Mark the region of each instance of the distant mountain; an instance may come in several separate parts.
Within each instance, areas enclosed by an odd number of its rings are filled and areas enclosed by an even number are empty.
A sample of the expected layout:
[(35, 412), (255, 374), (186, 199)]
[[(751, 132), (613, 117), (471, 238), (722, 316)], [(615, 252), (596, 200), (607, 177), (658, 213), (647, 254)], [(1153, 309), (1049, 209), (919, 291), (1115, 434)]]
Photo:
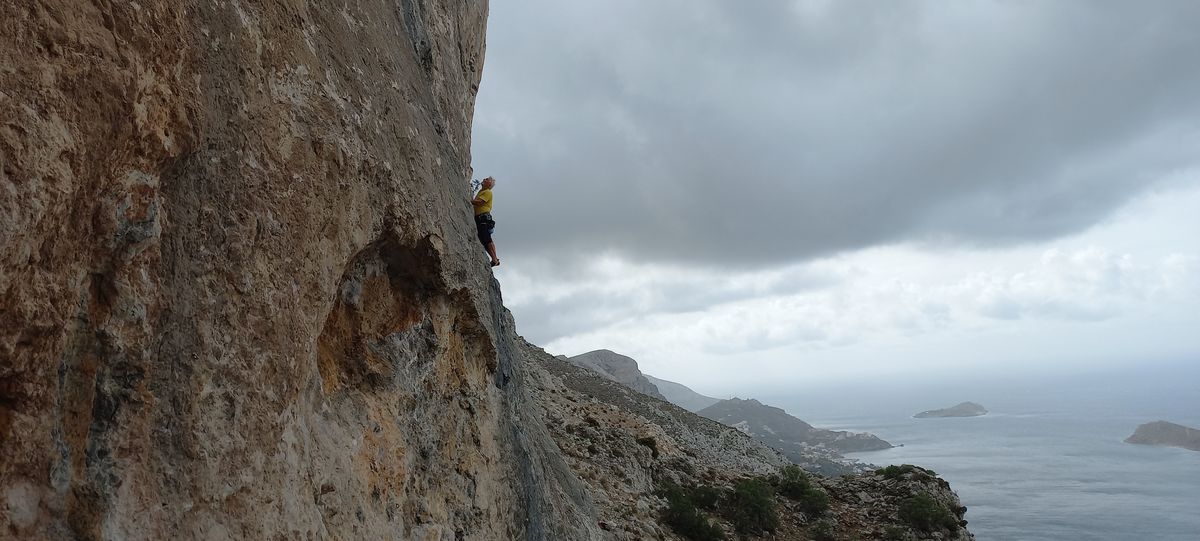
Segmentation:
[(891, 448), (891, 444), (871, 434), (829, 430), (816, 428), (776, 407), (765, 405), (754, 399), (745, 400), (734, 398), (719, 402), (696, 413), (736, 428), (780, 451), (793, 460), (812, 454), (814, 450), (823, 449), (840, 458), (839, 453), (877, 450)]
[(1200, 451), (1200, 430), (1160, 420), (1155, 422), (1147, 423), (1138, 426), (1133, 435), (1123, 441), (1127, 443), (1147, 445), (1178, 447), (1195, 451)]
[(976, 403), (970, 402), (964, 402), (952, 407), (934, 410), (929, 410), (918, 413), (913, 416), (915, 418), (930, 418), (953, 417), (970, 417), (986, 415), (988, 412), (984, 407)]
[[(699, 394), (680, 384), (647, 376), (641, 373), (635, 360), (608, 350), (598, 350), (571, 357), (556, 357), (635, 391), (694, 412), (699, 415), (734, 428), (766, 445), (779, 451), (806, 470), (827, 475), (841, 475), (869, 471), (872, 467), (844, 457), (840, 453), (885, 449), (893, 446), (889, 443), (870, 434), (818, 429), (788, 414), (781, 409), (763, 405), (755, 400), (721, 400)], [(711, 401), (709, 406), (695, 410), (685, 404), (695, 407)], [(663, 390), (669, 392), (673, 399), (668, 399)], [(662, 390), (654, 382), (663, 383)]]
[(665, 401), (667, 400), (660, 390), (641, 373), (635, 360), (631, 358), (606, 349), (602, 349), (566, 358), (569, 363), (588, 369), (634, 390)]
[(696, 412), (721, 401), (721, 399), (706, 396), (696, 392), (684, 385), (674, 382), (660, 379), (649, 375), (644, 376), (653, 383), (666, 399), (666, 400), (692, 412)]

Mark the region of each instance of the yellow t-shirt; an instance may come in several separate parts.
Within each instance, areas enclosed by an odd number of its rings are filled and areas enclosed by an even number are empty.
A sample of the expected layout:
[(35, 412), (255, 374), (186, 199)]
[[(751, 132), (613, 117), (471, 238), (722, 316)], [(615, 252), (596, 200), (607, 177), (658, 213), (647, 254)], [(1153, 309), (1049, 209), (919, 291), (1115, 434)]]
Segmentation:
[(483, 189), (475, 197), (484, 201), (484, 205), (474, 206), (475, 215), (478, 215), (491, 212), (493, 196), (491, 189)]

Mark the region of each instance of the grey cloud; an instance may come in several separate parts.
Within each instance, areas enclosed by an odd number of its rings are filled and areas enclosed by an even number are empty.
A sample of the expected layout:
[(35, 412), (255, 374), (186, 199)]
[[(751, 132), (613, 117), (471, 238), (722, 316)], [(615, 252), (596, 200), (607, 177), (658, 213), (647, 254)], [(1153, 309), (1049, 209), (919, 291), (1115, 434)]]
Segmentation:
[(715, 0), (579, 3), (540, 0), (493, 4), (486, 68), (477, 110), (474, 150), (476, 172), (501, 177), (497, 192), (498, 242), (509, 255), (558, 254), (563, 258), (609, 250), (641, 262), (681, 261), (720, 266), (773, 264), (883, 243), (919, 239), (985, 244), (1035, 241), (1077, 231), (1097, 222), (1170, 170), (1197, 164), (1200, 143), (1200, 4), (1189, 0), (1146, 2), (730, 2)]

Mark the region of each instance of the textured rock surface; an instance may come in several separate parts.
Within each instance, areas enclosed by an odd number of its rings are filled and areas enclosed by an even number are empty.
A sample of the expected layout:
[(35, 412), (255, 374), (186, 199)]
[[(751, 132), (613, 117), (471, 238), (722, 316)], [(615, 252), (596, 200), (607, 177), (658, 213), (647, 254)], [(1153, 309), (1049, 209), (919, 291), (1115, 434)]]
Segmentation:
[(469, 178), (470, 120), (483, 60), (486, 1), (310, 2), (89, 2), (37, 0), (0, 3), (0, 434), (0, 537), (30, 539), (554, 538), (587, 538), (595, 527), (587, 498), (541, 427), (524, 428), (519, 418), (528, 405), (510, 343), (511, 327), (474, 236), (464, 179)]
[(1156, 421), (1139, 425), (1133, 434), (1124, 440), (1127, 443), (1149, 445), (1178, 447), (1195, 451), (1200, 451), (1200, 430), (1165, 421)]
[(915, 414), (914, 418), (965, 417), (972, 417), (986, 415), (988, 412), (982, 405), (971, 402), (964, 402), (948, 408), (932, 410), (928, 410)]
[(665, 400), (659, 389), (640, 372), (637, 362), (632, 358), (607, 350), (596, 350), (569, 358), (568, 361), (579, 366), (589, 369), (634, 390), (653, 397)]
[[(927, 539), (968, 541), (975, 538), (966, 527), (966, 509), (946, 481), (939, 478), (932, 471), (917, 467), (907, 467), (908, 471), (899, 475), (884, 476), (878, 473), (819, 480), (820, 484), (830, 497), (830, 514), (834, 539)], [(918, 528), (913, 525), (911, 519), (905, 517), (902, 510), (906, 501), (918, 495), (928, 496), (935, 504), (946, 511), (953, 527)], [(811, 534), (794, 537), (800, 539), (812, 539)], [(810, 529), (813, 525), (812, 521), (801, 523)], [(786, 530), (780, 535), (787, 539)], [(793, 521), (793, 526), (798, 526), (797, 521)]]
[(659, 390), (666, 400), (690, 411), (695, 412), (717, 403), (720, 399), (703, 395), (684, 385), (646, 375), (647, 379)]
[(607, 528), (604, 539), (649, 539), (676, 538), (657, 520), (664, 501), (653, 494), (657, 485), (665, 480), (689, 484), (702, 479), (711, 484), (728, 484), (738, 477), (773, 473), (788, 462), (782, 455), (742, 434), (664, 401), (655, 399), (577, 365), (551, 356), (535, 346), (523, 344), (524, 357), (541, 405), (541, 420), (550, 431), (574, 472), (586, 483), (596, 502), (599, 519)]
[(843, 458), (840, 453), (867, 451), (891, 448), (891, 444), (871, 434), (821, 429), (813, 426), (779, 408), (763, 404), (754, 399), (734, 399), (719, 402), (696, 413), (733, 427), (782, 452), (791, 460), (803, 466), (806, 470), (831, 475), (865, 471), (874, 467)]

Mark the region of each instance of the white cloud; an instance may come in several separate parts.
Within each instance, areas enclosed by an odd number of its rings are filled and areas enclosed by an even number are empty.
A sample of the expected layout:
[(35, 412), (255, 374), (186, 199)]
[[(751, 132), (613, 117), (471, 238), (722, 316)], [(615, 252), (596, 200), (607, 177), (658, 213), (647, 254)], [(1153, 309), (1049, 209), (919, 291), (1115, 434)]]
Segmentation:
[[(1146, 197), (1119, 215), (1119, 219), (1077, 236), (1029, 246), (997, 250), (902, 245), (874, 248), (767, 271), (722, 272), (678, 266), (634, 265), (612, 257), (558, 280), (539, 270), (507, 269), (502, 276), (513, 309), (522, 332), (556, 352), (571, 354), (606, 347), (635, 357), (653, 374), (690, 383), (703, 382), (721, 389), (744, 379), (783, 381), (902, 371), (1027, 369), (1050, 357), (1064, 363), (1086, 363), (1123, 352), (1131, 362), (1146, 355), (1200, 354), (1200, 341), (1179, 330), (1200, 322), (1200, 243), (1193, 236), (1200, 228), (1200, 187)], [(1155, 242), (1138, 242), (1153, 235)]]
[[(1196, 255), (1174, 254), (1160, 260), (1141, 263), (1131, 254), (1113, 254), (1093, 246), (1073, 251), (1053, 248), (1016, 271), (980, 271), (957, 276), (939, 270), (942, 258), (994, 260), (994, 253), (914, 254), (903, 248), (869, 251), (793, 268), (779, 274), (803, 275), (821, 267), (841, 267), (843, 275), (818, 289), (782, 293), (770, 285), (745, 287), (754, 282), (746, 276), (733, 276), (724, 280), (706, 274), (690, 275), (677, 271), (674, 284), (665, 283), (662, 275), (621, 273), (610, 282), (580, 285), (596, 306), (604, 307), (614, 294), (623, 297), (620, 320), (549, 342), (551, 346), (563, 349), (605, 347), (596, 341), (649, 338), (668, 328), (679, 338), (713, 353), (758, 350), (799, 343), (833, 345), (859, 342), (878, 334), (910, 336), (951, 326), (977, 327), (991, 320), (1048, 319), (1089, 321), (1117, 317), (1147, 302), (1178, 300), (1193, 291), (1200, 276)], [(894, 278), (887, 265), (896, 256), (923, 259), (925, 279), (916, 281)], [(697, 296), (709, 302), (695, 306), (695, 310), (671, 310), (673, 301), (689, 307), (689, 300), (667, 300), (663, 287), (683, 296)]]
[(1039, 263), (1028, 270), (1008, 276), (980, 275), (969, 279), (960, 286), (966, 295), (974, 296), (980, 314), (999, 319), (1018, 319), (1024, 317), (1037, 317), (1090, 320), (1103, 319), (1119, 315), (1131, 306), (1159, 293), (1166, 284), (1168, 270), (1166, 261), (1140, 266), (1131, 254), (1114, 254), (1095, 247), (1068, 253), (1059, 249), (1050, 249), (1044, 252)]

